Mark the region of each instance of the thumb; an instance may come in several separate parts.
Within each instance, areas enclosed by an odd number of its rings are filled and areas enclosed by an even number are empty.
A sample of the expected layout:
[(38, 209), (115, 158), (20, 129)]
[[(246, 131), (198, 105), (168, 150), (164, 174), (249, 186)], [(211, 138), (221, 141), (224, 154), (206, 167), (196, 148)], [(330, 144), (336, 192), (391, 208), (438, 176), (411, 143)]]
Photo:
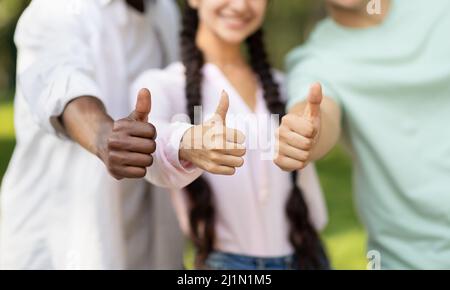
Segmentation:
[(225, 124), (227, 114), (229, 107), (229, 97), (227, 93), (223, 90), (222, 92), (220, 101), (216, 109), (215, 115), (219, 117), (224, 124)]
[(320, 106), (323, 99), (322, 88), (320, 84), (316, 83), (311, 86), (307, 100), (307, 104), (304, 111), (303, 116), (307, 118), (312, 119), (319, 118), (320, 116)]
[(151, 110), (151, 94), (149, 90), (144, 88), (140, 90), (138, 94), (136, 103), (135, 110), (131, 113), (130, 118), (136, 121), (145, 122), (149, 121), (148, 120), (148, 116)]

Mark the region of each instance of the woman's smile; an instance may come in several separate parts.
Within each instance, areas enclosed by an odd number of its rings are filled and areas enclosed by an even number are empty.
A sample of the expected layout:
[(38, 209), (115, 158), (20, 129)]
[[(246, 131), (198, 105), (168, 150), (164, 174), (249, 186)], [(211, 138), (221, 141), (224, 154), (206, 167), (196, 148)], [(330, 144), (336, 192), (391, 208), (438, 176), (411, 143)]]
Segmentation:
[(251, 21), (251, 17), (231, 16), (230, 16), (222, 14), (221, 13), (220, 18), (227, 28), (232, 29), (242, 29), (246, 27)]

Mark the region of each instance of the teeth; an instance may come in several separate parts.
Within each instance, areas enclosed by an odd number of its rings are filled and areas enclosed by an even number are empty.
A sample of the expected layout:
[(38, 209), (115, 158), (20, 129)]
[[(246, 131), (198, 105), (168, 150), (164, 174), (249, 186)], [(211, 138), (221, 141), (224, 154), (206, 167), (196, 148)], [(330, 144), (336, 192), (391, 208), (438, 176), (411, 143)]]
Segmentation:
[(242, 24), (246, 22), (245, 21), (241, 19), (231, 18), (226, 19), (231, 22)]

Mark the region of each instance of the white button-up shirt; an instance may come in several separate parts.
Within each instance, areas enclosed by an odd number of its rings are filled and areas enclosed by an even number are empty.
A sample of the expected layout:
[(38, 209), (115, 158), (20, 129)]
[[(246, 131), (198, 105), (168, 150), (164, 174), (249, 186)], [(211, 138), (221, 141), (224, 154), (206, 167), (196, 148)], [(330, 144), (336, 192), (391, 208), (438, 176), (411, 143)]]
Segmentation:
[[(18, 50), (18, 83), (15, 102), (15, 122), (17, 137), (17, 145), (1, 187), (1, 209), (0, 264), (2, 268), (15, 269), (55, 269), (74, 268), (105, 269), (148, 268), (152, 267), (150, 244), (164, 244), (178, 238), (176, 231), (171, 232), (170, 221), (154, 219), (166, 232), (152, 238), (150, 221), (158, 214), (148, 210), (150, 205), (149, 184), (144, 180), (131, 180), (117, 181), (109, 175), (103, 163), (96, 157), (65, 137), (61, 132), (57, 118), (70, 100), (83, 95), (95, 96), (102, 100), (111, 116), (116, 119), (126, 117), (131, 111), (128, 101), (129, 85), (134, 78), (145, 69), (161, 67), (177, 58), (178, 13), (174, 2), (167, 0), (148, 2), (146, 13), (141, 14), (131, 8), (123, 0), (34, 0), (25, 11), (18, 24), (15, 39)], [(159, 211), (170, 211), (170, 207), (158, 206)], [(172, 249), (173, 254), (179, 254), (181, 263), (181, 249)]]

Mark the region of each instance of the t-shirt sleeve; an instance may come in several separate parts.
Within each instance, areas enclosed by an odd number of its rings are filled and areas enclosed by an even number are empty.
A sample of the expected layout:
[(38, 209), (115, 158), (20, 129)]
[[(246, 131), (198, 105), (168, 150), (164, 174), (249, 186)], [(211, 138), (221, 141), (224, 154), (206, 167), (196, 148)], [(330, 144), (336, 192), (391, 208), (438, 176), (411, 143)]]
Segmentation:
[(287, 108), (288, 110), (299, 102), (303, 101), (307, 98), (311, 85), (318, 82), (322, 85), (323, 93), (324, 95), (333, 99), (340, 105), (339, 95), (333, 90), (332, 86), (328, 80), (327, 73), (322, 70), (326, 70), (326, 65), (323, 64), (318, 56), (309, 52), (313, 48), (305, 46), (298, 48), (289, 54), (286, 60), (287, 73), (286, 80), (286, 88), (288, 97)]

